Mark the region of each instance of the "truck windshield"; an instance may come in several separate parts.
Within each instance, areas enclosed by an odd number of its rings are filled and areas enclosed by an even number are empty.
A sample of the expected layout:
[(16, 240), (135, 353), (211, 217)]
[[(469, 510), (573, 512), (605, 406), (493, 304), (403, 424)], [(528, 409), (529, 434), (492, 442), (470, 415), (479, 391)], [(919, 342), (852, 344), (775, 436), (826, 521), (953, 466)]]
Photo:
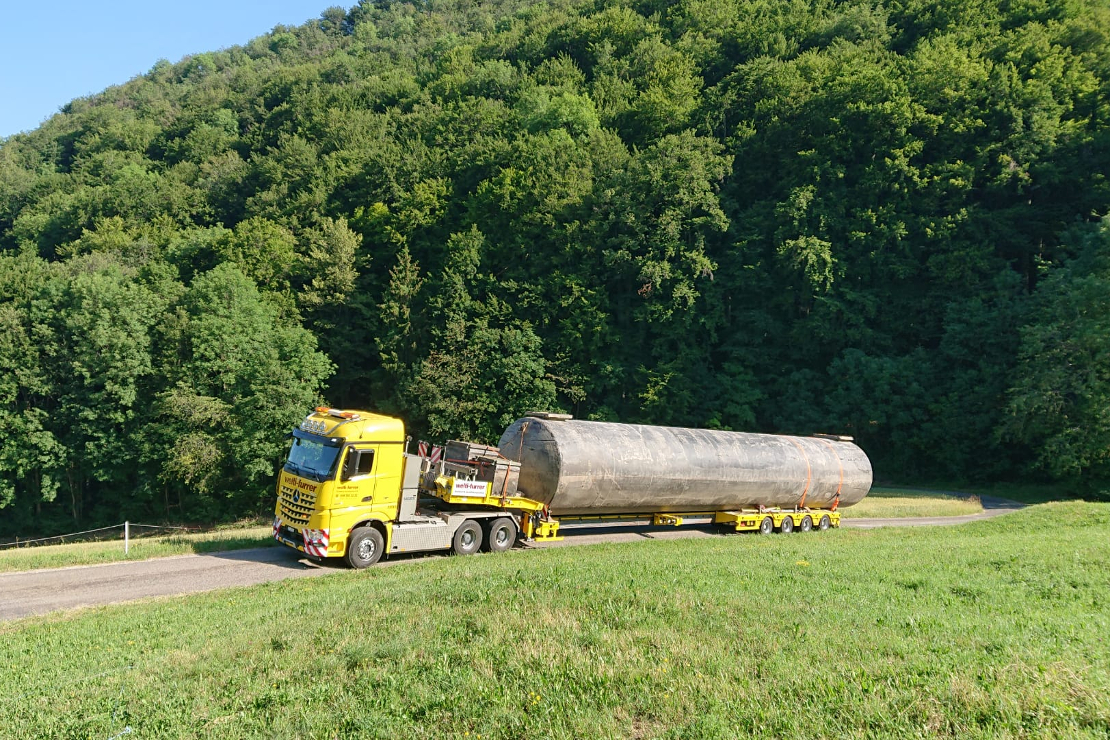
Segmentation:
[(286, 471), (318, 481), (323, 481), (332, 473), (336, 459), (339, 454), (341, 447), (295, 432), (289, 454), (284, 467)]

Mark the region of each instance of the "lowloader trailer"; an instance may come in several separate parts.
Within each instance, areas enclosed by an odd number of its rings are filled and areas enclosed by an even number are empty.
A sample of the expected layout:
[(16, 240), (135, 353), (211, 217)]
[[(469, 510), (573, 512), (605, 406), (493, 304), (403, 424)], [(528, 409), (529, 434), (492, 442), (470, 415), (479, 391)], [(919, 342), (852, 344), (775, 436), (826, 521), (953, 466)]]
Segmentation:
[(496, 447), (460, 441), (448, 441), (442, 459), (410, 454), (402, 420), (372, 413), (319, 407), (293, 431), (289, 453), (278, 479), (273, 535), (279, 541), (313, 558), (343, 557), (351, 567), (364, 568), (391, 554), (450, 550), (460, 555), (508, 550), (519, 541), (561, 540), (560, 532), (573, 527), (715, 524), (733, 531), (775, 532), (822, 530), (840, 526), (840, 507), (855, 504), (869, 492), (873, 475), (869, 459), (849, 437), (830, 435), (799, 437), (579, 421), (564, 414), (536, 412), (511, 424)]

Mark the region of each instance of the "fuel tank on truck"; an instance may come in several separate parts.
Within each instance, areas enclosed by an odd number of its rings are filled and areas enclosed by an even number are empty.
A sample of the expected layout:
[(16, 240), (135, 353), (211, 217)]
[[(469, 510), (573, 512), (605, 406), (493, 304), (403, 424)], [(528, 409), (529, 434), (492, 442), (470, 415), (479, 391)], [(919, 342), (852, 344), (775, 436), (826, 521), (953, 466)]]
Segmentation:
[(523, 496), (546, 503), (554, 515), (721, 511), (757, 506), (831, 508), (839, 496), (839, 506), (852, 506), (868, 494), (872, 481), (872, 467), (864, 451), (844, 437), (826, 436), (803, 437), (573, 420), (561, 415), (550, 414), (518, 419), (503, 433), (498, 446), (503, 456), (521, 462), (518, 487)]

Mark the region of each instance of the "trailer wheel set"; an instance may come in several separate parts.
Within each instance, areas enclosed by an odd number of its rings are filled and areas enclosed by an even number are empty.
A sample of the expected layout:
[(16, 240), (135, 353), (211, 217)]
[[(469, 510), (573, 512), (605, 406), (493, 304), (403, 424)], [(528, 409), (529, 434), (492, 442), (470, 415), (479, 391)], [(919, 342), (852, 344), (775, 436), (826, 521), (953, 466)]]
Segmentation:
[[(777, 525), (771, 516), (764, 516), (757, 531), (761, 534), (769, 534), (775, 531), (783, 533), (790, 533), (794, 531), (799, 531), (804, 533), (814, 531), (825, 531), (833, 527), (831, 517), (827, 514), (821, 515), (816, 526), (810, 514), (805, 514), (798, 522), (794, 521), (793, 515), (789, 514), (782, 519), (781, 523)], [(738, 527), (738, 530), (743, 531), (746, 527)], [(839, 515), (837, 524), (839, 527)]]

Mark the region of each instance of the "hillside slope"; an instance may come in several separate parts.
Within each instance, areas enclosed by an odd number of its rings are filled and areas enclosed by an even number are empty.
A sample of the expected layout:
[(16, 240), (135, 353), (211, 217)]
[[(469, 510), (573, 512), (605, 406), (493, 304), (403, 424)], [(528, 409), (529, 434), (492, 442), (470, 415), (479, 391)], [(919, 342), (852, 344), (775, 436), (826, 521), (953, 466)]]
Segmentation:
[(9, 509), (0, 528), (51, 528), (138, 512), (197, 519), (265, 508), (281, 435), (315, 400), (400, 413), (424, 436), (496, 439), (504, 423), (529, 408), (563, 408), (581, 417), (753, 430), (854, 433), (886, 476), (995, 477), (1035, 470), (1050, 477), (1106, 480), (1110, 430), (1107, 336), (1110, 331), (1110, 232), (1098, 221), (1110, 202), (1110, 12), (1104, 2), (862, 2), (741, 0), (662, 2), (394, 2), (379, 0), (255, 39), (245, 46), (190, 57), (68, 106), (39, 129), (0, 143), (0, 506)]

